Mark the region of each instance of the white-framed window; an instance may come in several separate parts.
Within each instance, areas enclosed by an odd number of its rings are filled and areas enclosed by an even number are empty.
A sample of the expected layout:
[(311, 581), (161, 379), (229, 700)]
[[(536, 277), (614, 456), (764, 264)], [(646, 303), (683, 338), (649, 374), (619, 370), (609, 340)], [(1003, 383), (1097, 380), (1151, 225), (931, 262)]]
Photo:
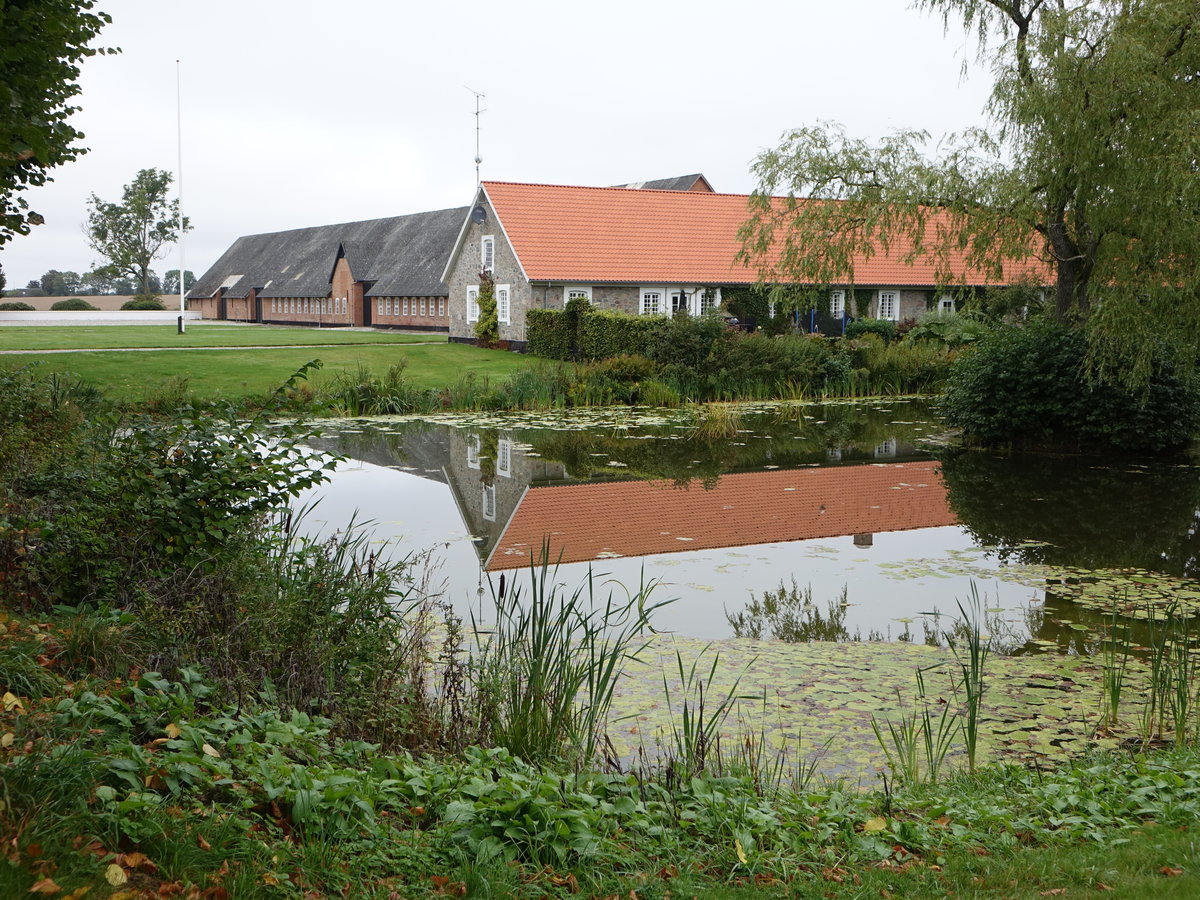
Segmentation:
[(512, 442), (508, 439), (499, 439), (497, 444), (496, 469), (496, 474), (505, 477), (511, 477), (511, 454)]
[(563, 300), (564, 306), (572, 299), (582, 299), (591, 300), (592, 292), (591, 286), (565, 285), (563, 291)]
[(495, 521), (496, 515), (496, 509), (495, 484), (488, 484), (483, 486), (482, 493), (482, 512), (484, 520)]
[(438, 313), (437, 313), (439, 317), (445, 317), (446, 313), (445, 306), (446, 302), (445, 298), (438, 298)]
[(899, 291), (891, 290), (880, 290), (878, 293), (878, 309), (877, 318), (895, 321), (899, 321), (900, 307), (900, 295)]
[(510, 285), (505, 284), (495, 286), (495, 293), (498, 323), (506, 325), (510, 323)]
[(481, 271), (490, 272), (494, 271), (495, 255), (495, 239), (493, 235), (486, 235), (481, 238)]
[(716, 309), (720, 304), (720, 292), (719, 288), (705, 288), (700, 293), (700, 311), (701, 315), (709, 313)]
[(480, 315), (480, 310), (478, 300), (479, 288), (478, 284), (467, 288), (467, 322), (478, 322)]
[(380, 317), (384, 315), (384, 298), (377, 298), (377, 313)]
[(641, 290), (640, 299), (640, 314), (645, 315), (661, 315), (663, 312), (663, 291), (658, 288), (645, 288)]
[(480, 459), (481, 439), (478, 434), (468, 434), (466, 441), (466, 461), (469, 468), (476, 469), (480, 469)]
[(897, 442), (895, 438), (889, 438), (875, 447), (872, 454), (876, 458), (894, 458), (897, 454)]
[(681, 311), (686, 314), (690, 314), (689, 303), (689, 297), (686, 291), (682, 289), (670, 291), (671, 306), (670, 311), (673, 316)]
[(939, 314), (955, 313), (956, 309), (954, 296), (950, 294), (942, 294), (939, 298), (937, 309)]
[(843, 451), (841, 447), (826, 448), (826, 456), (827, 460), (835, 462), (843, 460)]
[(421, 298), (420, 303), (420, 315), (424, 317), (427, 313), (427, 302), (426, 298)]
[(830, 296), (829, 309), (831, 317), (839, 319), (844, 318), (846, 310), (846, 291), (840, 289), (830, 291)]

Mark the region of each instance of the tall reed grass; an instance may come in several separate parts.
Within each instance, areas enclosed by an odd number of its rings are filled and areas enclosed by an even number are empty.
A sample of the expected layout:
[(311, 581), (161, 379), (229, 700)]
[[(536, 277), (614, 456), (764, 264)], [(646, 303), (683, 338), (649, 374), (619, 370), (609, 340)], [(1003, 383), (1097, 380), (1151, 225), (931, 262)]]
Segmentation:
[(615, 688), (625, 664), (646, 647), (652, 613), (669, 601), (651, 601), (652, 582), (621, 596), (613, 585), (598, 586), (590, 573), (585, 583), (569, 593), (555, 581), (557, 569), (546, 562), (536, 565), (531, 562), (528, 592), (518, 587), (507, 588), (504, 578), (493, 596), (495, 624), (485, 625), (479, 616), (472, 615), (472, 632), (477, 649), (469, 664), (474, 709), (481, 720), (479, 732), (527, 760), (566, 759), (577, 765), (593, 761), (603, 739)]

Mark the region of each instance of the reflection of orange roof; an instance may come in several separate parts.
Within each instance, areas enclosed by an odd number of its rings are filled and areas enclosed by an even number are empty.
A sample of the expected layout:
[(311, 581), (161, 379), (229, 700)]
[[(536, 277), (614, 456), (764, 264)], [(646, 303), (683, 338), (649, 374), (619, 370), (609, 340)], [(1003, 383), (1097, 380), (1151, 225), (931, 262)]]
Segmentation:
[(576, 484), (529, 488), (488, 560), (488, 570), (516, 568), (528, 564), (531, 549), (538, 554), (544, 540), (549, 542), (551, 559), (573, 562), (613, 556), (631, 556), (905, 530), (956, 524), (936, 461), (817, 468), (723, 475), (713, 489), (705, 490), (699, 481), (680, 489), (669, 481)]
[[(738, 230), (750, 215), (747, 195), (487, 182), (482, 184), (529, 280), (726, 284), (755, 282), (757, 271), (734, 262), (739, 249)], [(859, 285), (902, 286), (933, 286), (940, 283), (932, 257), (909, 265), (901, 261), (911, 249), (911, 242), (896, 240), (888, 253), (854, 261), (855, 279)], [(973, 286), (994, 283), (981, 272), (967, 271), (960, 252), (950, 260), (950, 270)], [(937, 228), (938, 216), (933, 214), (928, 228)]]

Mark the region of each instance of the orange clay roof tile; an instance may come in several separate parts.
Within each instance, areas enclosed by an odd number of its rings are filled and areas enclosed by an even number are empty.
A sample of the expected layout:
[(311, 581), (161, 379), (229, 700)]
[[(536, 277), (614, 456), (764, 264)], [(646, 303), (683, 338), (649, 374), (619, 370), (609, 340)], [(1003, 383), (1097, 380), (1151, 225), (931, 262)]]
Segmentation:
[[(737, 232), (749, 216), (748, 195), (490, 182), (482, 183), (507, 236), (531, 281), (735, 284), (755, 282), (757, 271), (735, 261), (740, 248)], [(907, 264), (901, 261), (912, 245), (898, 240), (889, 252), (855, 262), (855, 283), (866, 286), (932, 286), (939, 283), (932, 260)], [(995, 283), (981, 272), (968, 270), (960, 255), (950, 268), (970, 285)], [(1034, 272), (1045, 267), (1031, 263)]]
[(911, 462), (732, 474), (722, 476), (714, 487), (706, 491), (698, 480), (681, 489), (671, 481), (586, 483), (529, 488), (487, 562), (487, 570), (495, 571), (528, 565), (531, 550), (537, 553), (547, 540), (551, 559), (572, 562), (615, 556), (634, 556), (871, 533), (880, 533), (956, 524), (936, 461)]

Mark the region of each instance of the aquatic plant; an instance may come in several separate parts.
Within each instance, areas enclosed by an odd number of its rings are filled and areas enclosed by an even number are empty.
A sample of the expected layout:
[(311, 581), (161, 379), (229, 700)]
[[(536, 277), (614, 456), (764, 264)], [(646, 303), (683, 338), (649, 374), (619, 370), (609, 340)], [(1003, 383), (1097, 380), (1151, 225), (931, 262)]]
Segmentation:
[(485, 624), (480, 613), (472, 612), (472, 632), (476, 648), (469, 663), (473, 705), (480, 718), (479, 734), (529, 761), (565, 758), (577, 764), (592, 762), (607, 724), (614, 688), (627, 660), (635, 659), (644, 647), (652, 613), (669, 601), (651, 601), (654, 582), (644, 583), (621, 598), (612, 584), (603, 598), (590, 572), (585, 582), (569, 593), (555, 581), (557, 568), (549, 563), (549, 549), (544, 544), (538, 565), (531, 554), (528, 594), (519, 586), (508, 587), (503, 576), (492, 597), (495, 624)]

